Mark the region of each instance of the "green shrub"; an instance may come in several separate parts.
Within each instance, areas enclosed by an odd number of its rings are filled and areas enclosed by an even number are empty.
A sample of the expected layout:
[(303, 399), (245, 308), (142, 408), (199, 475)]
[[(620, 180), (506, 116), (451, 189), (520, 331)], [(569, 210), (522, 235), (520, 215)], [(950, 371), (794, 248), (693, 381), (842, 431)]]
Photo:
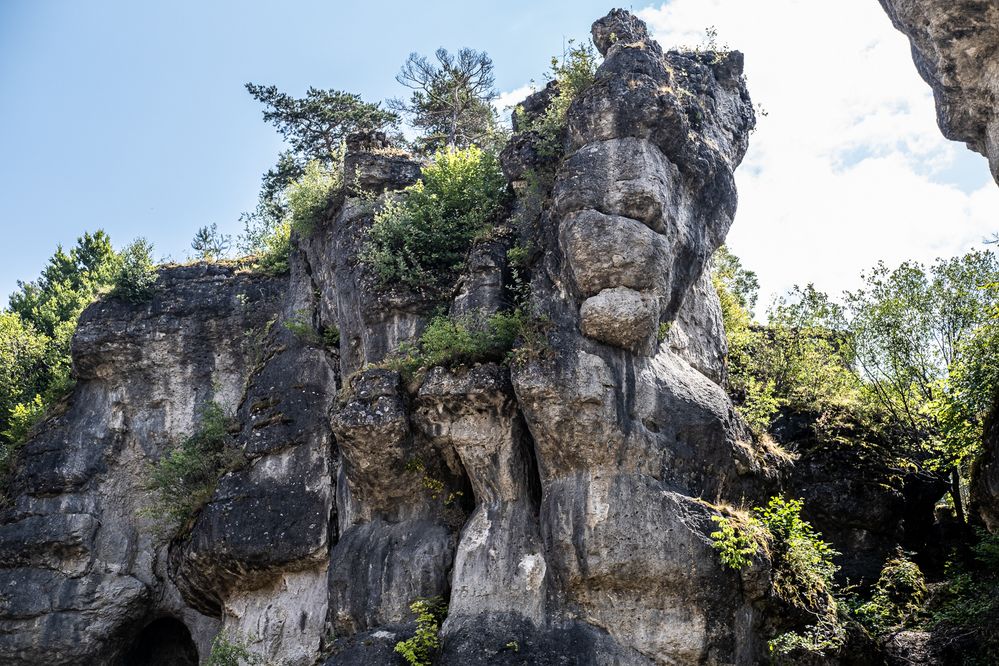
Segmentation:
[(374, 270), (382, 286), (400, 283), (418, 291), (431, 291), (453, 280), (454, 275), (462, 266), (467, 252), (474, 238), (488, 228), (505, 208), (509, 195), (506, 181), (495, 156), (474, 146), (463, 150), (444, 150), (436, 153), (431, 163), (422, 169), (420, 181), (402, 191), (399, 198), (389, 201), (376, 215), (361, 259)]
[(251, 653), (245, 643), (227, 638), (220, 633), (213, 641), (210, 654), (205, 662), (205, 666), (240, 666), (257, 664), (261, 663), (260, 657)]
[(302, 176), (290, 184), (286, 191), (289, 213), (288, 220), (293, 229), (304, 236), (309, 236), (315, 228), (320, 223), (334, 193), (341, 187), (342, 173), (339, 163), (326, 167), (316, 159), (308, 163)]
[(806, 627), (800, 631), (791, 631), (783, 633), (768, 641), (768, 647), (774, 662), (780, 664), (796, 664), (806, 660), (810, 663), (811, 659), (803, 658), (801, 653), (807, 653), (813, 655), (825, 655), (829, 653), (838, 651), (844, 644), (846, 640), (846, 629), (835, 614), (831, 614), (819, 619), (817, 623)]
[(195, 432), (167, 453), (149, 470), (148, 487), (156, 496), (148, 512), (153, 517), (171, 525), (182, 525), (188, 522), (204, 504), (209, 501), (221, 476), (239, 466), (243, 460), (242, 454), (235, 446), (229, 431), (233, 421), (218, 403), (208, 403), (200, 413), (200, 423)]
[(308, 312), (304, 310), (299, 310), (289, 319), (284, 321), (283, 326), (306, 344), (317, 347), (324, 347), (328, 349), (335, 349), (339, 346), (340, 335), (339, 330), (334, 326), (323, 326), (318, 330), (313, 326)]
[(31, 429), (41, 418), (44, 414), (46, 405), (41, 396), (36, 394), (32, 400), (17, 404), (11, 409), (8, 424), (8, 428), (3, 434), (10, 442), (23, 442)]
[(743, 387), (744, 393), (742, 403), (736, 406), (737, 410), (755, 434), (759, 436), (767, 432), (773, 420), (779, 409), (781, 403), (775, 394), (775, 384), (773, 380), (761, 381), (752, 376), (746, 376), (743, 381)]
[(256, 264), (259, 269), (268, 274), (274, 276), (289, 273), (289, 260), (291, 248), (291, 222), (280, 222), (270, 231), (260, 237), (260, 252), (256, 257)]
[(930, 623), (935, 631), (946, 636), (961, 636), (974, 639), (974, 644), (962, 663), (971, 664), (999, 664), (999, 634), (994, 630), (999, 624), (999, 534), (992, 534), (978, 528), (975, 542), (971, 548), (970, 558), (956, 558), (946, 565), (946, 582), (936, 599), (931, 601)]
[(564, 149), (564, 134), (566, 129), (568, 109), (572, 102), (579, 94), (593, 83), (598, 63), (598, 55), (590, 44), (575, 46), (574, 40), (569, 40), (567, 49), (561, 59), (556, 56), (552, 56), (550, 78), (557, 82), (557, 92), (545, 112), (535, 118), (528, 118), (522, 107), (517, 107), (518, 126), (527, 131), (533, 131), (539, 136), (535, 145), (539, 155), (549, 158), (560, 158)]
[(770, 548), (773, 567), (773, 586), (777, 596), (802, 609), (821, 609), (832, 603), (833, 578), (838, 568), (832, 561), (837, 554), (808, 523), (801, 518), (803, 500), (787, 500), (780, 496), (771, 497), (767, 507), (755, 508), (756, 517), (771, 535)]
[(769, 534), (768, 543), (772, 566), (772, 590), (777, 597), (815, 616), (817, 621), (801, 630), (782, 633), (769, 642), (769, 648), (778, 663), (799, 663), (803, 658), (801, 652), (820, 655), (839, 650), (845, 644), (846, 632), (838, 603), (832, 594), (835, 588), (834, 576), (838, 568), (831, 559), (837, 554), (808, 523), (801, 518), (802, 500), (788, 500), (779, 496), (771, 498), (766, 508), (755, 508), (756, 518)]
[(144, 303), (152, 298), (157, 275), (152, 257), (152, 244), (140, 237), (125, 247), (120, 256), (120, 262), (113, 281), (112, 295), (134, 304)]
[(919, 612), (926, 597), (927, 589), (923, 573), (916, 564), (900, 553), (896, 557), (889, 559), (884, 566), (874, 588), (871, 600), (854, 608), (854, 615), (858, 621), (874, 634), (880, 634), (902, 626)]
[(515, 343), (529, 327), (527, 318), (520, 310), (512, 312), (501, 312), (486, 316), (470, 315), (456, 318), (438, 317), (432, 320), (425, 329), (416, 345), (403, 345), (397, 353), (386, 359), (385, 366), (410, 378), (419, 371), (438, 366), (450, 367), (492, 361), (503, 361), (510, 357)]
[(398, 642), (395, 646), (394, 651), (403, 657), (410, 666), (430, 666), (440, 646), (439, 634), (440, 626), (447, 614), (447, 605), (438, 597), (427, 599), (419, 599), (411, 604), (410, 609), (416, 616), (417, 627), (416, 632), (411, 638)]
[(740, 521), (721, 516), (712, 516), (712, 521), (718, 525), (718, 529), (710, 534), (712, 541), (712, 547), (718, 551), (723, 565), (729, 568), (738, 570), (751, 564), (753, 556), (761, 549), (761, 537), (759, 524), (751, 519)]

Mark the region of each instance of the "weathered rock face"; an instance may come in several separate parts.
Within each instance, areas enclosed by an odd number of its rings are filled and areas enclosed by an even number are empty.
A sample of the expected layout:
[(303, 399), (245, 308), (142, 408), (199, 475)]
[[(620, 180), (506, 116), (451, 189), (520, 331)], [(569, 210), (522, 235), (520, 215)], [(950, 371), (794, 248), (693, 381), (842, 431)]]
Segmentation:
[(141, 511), (148, 501), (144, 487), (146, 466), (160, 456), (170, 441), (193, 430), (199, 410), (209, 399), (232, 407), (238, 403), (255, 354), (251, 332), (262, 328), (277, 311), (284, 287), (273, 279), (242, 274), (225, 267), (200, 265), (162, 270), (154, 299), (148, 305), (134, 306), (108, 299), (85, 311), (72, 345), (78, 384), (59, 415), (49, 419), (25, 447), (14, 482), (14, 502), (3, 510), (0, 532), (0, 662), (12, 664), (75, 664), (112, 662), (129, 650), (145, 625), (165, 615), (180, 620), (203, 654), (219, 626), (218, 619), (198, 612), (185, 603), (167, 572), (167, 537), (157, 533)]
[(913, 59), (920, 74), (933, 89), (941, 131), (949, 139), (965, 142), (970, 149), (987, 157), (994, 177), (999, 181), (999, 111), (996, 104), (999, 91), (999, 2), (995, 0), (879, 0), (896, 28), (908, 36), (911, 42)]
[[(445, 302), (399, 288), (382, 289), (359, 257), (377, 206), (416, 176), (419, 164), (373, 135), (351, 137), (345, 164), (347, 186), (309, 238), (297, 238), (290, 277), (278, 280), (207, 266), (165, 270), (157, 301), (137, 308), (106, 300), (87, 311), (75, 343), (80, 383), (63, 414), (52, 419), (27, 446), (17, 481), (17, 500), (0, 517), (0, 662), (61, 664), (108, 663), (157, 648), (202, 659), (219, 630), (275, 664), (398, 664), (393, 646), (414, 631), (413, 600), (439, 595), (449, 603), (439, 664), (754, 664), (762, 660), (770, 565), (763, 559), (740, 572), (723, 569), (710, 540), (717, 503), (759, 503), (774, 481), (777, 461), (750, 434), (723, 390), (725, 346), (719, 304), (705, 272), (707, 260), (724, 239), (737, 207), (733, 171), (742, 159), (754, 120), (738, 54), (664, 52), (632, 14), (616, 10), (593, 26), (593, 40), (605, 58), (592, 84), (569, 107), (563, 159), (540, 158), (535, 133), (516, 134), (502, 158), (510, 181), (522, 181), (529, 170), (547, 170), (539, 193), (520, 186), (517, 208), (492, 236), (470, 249), (466, 270)], [(231, 406), (240, 427), (235, 437), (247, 464), (221, 478), (210, 501), (183, 533), (158, 537), (142, 516), (144, 466), (193, 426), (197, 405), (213, 399)], [(468, 315), (506, 309), (526, 285), (514, 282), (507, 251), (517, 239), (531, 247), (529, 263), (515, 268), (519, 281), (528, 275), (535, 332), (509, 362), (432, 368), (411, 381), (381, 364), (400, 344), (416, 341), (432, 312)], [(339, 330), (338, 350), (283, 326), (292, 320), (318, 331)], [(530, 113), (541, 113), (552, 98), (552, 87), (527, 100)]]

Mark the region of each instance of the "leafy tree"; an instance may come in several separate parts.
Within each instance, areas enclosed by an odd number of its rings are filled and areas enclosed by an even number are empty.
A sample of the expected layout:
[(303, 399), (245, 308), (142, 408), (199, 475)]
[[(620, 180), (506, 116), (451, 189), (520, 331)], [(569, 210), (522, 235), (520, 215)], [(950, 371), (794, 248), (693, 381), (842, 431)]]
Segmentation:
[[(359, 95), (331, 89), (327, 90), (310, 87), (303, 98), (296, 98), (280, 91), (274, 86), (265, 86), (247, 83), (246, 90), (258, 101), (265, 105), (264, 120), (273, 124), (291, 147), (293, 155), (300, 164), (314, 159), (327, 164), (334, 159), (347, 135), (355, 131), (380, 129), (398, 122), (398, 116), (394, 113), (381, 108), (379, 104), (365, 103)], [(285, 152), (274, 173), (279, 176), (288, 166), (281, 163), (289, 158)], [(265, 188), (268, 184), (268, 176), (265, 176)], [(279, 183), (282, 178), (271, 178)]]
[(420, 142), (424, 150), (433, 151), (446, 147), (453, 149), (485, 144), (497, 131), (496, 113), (491, 103), (498, 95), (494, 88), (493, 63), (487, 53), (467, 48), (460, 49), (455, 56), (442, 47), (435, 52), (433, 61), (417, 53), (411, 53), (396, 78), (399, 83), (413, 90), (408, 100), (392, 100), (392, 107), (409, 116), (414, 127), (421, 129), (424, 135)]
[(304, 98), (296, 98), (278, 91), (275, 86), (264, 86), (248, 83), (246, 88), (255, 99), (265, 105), (264, 119), (273, 124), (292, 148), (280, 154), (276, 165), (263, 175), (257, 206), (253, 212), (244, 212), (240, 217), (245, 229), (239, 243), (240, 250), (247, 254), (264, 255), (282, 233), (282, 227), (291, 213), (287, 195), (290, 186), (305, 177), (309, 162), (318, 162), (325, 171), (332, 173), (340, 169), (345, 138), (354, 131), (375, 130), (395, 125), (398, 121), (398, 114), (381, 108), (379, 104), (365, 103), (358, 95), (341, 91), (309, 88)]
[(38, 279), (28, 283), (18, 281), (18, 290), (10, 298), (10, 310), (19, 314), (24, 321), (51, 338), (59, 338), (59, 328), (67, 322), (74, 321), (79, 314), (111, 280), (117, 265), (117, 256), (106, 233), (98, 231), (93, 234), (86, 233), (78, 239), (76, 246), (66, 253), (60, 245), (49, 261)]
[(743, 267), (741, 260), (729, 251), (727, 247), (723, 245), (712, 255), (711, 264), (712, 278), (718, 290), (723, 290), (734, 298), (736, 303), (751, 316), (758, 298), (759, 284), (756, 273)]
[(245, 229), (239, 239), (238, 248), (245, 254), (253, 255), (266, 253), (269, 241), (284, 222), (289, 212), (287, 199), (285, 192), (289, 185), (304, 175), (305, 165), (300, 162), (291, 151), (283, 151), (280, 155), (276, 166), (266, 172), (263, 177), (257, 205), (254, 211), (241, 213), (240, 219)]
[(196, 256), (200, 259), (208, 261), (214, 261), (225, 256), (231, 246), (231, 236), (222, 234), (218, 231), (216, 223), (213, 223), (209, 226), (204, 226), (198, 229), (192, 242), (192, 249), (196, 252)]
[[(11, 414), (20, 405), (24, 409), (46, 390), (47, 363), (51, 339), (39, 333), (18, 314), (13, 312), (1, 312), (0, 317), (0, 433), (7, 433), (11, 427)], [(4, 440), (14, 440), (17, 433), (12, 433), (5, 436), (0, 434), (0, 443)]]
[(302, 176), (287, 187), (285, 194), (288, 204), (288, 219), (292, 228), (305, 235), (309, 235), (319, 222), (322, 214), (326, 209), (333, 193), (341, 185), (342, 171), (338, 168), (329, 169), (317, 160), (313, 160), (306, 167)]
[(995, 386), (996, 358), (991, 346), (997, 335), (997, 291), (989, 286), (999, 282), (999, 263), (991, 251), (973, 251), (962, 256), (937, 262), (928, 269), (909, 261), (892, 270), (881, 263), (864, 276), (864, 288), (847, 294), (847, 302), (852, 318), (850, 327), (858, 364), (875, 400), (899, 423), (905, 426), (913, 443), (930, 445), (930, 465), (950, 472), (952, 497), (959, 519), (964, 519), (960, 474), (962, 465), (979, 444), (982, 419)]
[(146, 239), (140, 238), (127, 245), (121, 253), (121, 259), (114, 277), (113, 287), (111, 291), (112, 295), (134, 304), (146, 302), (151, 298), (154, 292), (156, 277), (155, 264), (152, 258), (152, 245)]

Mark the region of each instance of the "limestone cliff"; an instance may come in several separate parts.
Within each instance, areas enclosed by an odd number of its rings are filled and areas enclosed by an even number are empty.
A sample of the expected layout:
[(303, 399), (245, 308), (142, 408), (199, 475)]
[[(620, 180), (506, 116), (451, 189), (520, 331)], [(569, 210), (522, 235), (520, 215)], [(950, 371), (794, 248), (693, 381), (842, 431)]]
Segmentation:
[[(709, 257), (725, 238), (737, 209), (734, 176), (755, 122), (738, 53), (664, 52), (635, 17), (617, 9), (593, 25), (593, 41), (604, 58), (593, 83), (570, 105), (562, 160), (545, 164), (528, 130), (514, 137), (502, 160), (519, 199), (505, 224), (473, 248), (448, 304), (452, 314), (495, 311), (508, 303), (511, 277), (506, 251), (516, 241), (530, 246), (530, 307), (544, 323), (539, 348), (504, 364), (432, 369), (414, 383), (377, 364), (422, 331), (437, 304), (400, 286), (385, 291), (358, 257), (375, 211), (388, 194), (415, 180), (419, 164), (381, 148), (381, 137), (352, 138), (345, 162), (352, 188), (331, 201), (324, 221), (292, 252), (290, 277), (270, 278), (212, 265), (163, 269), (153, 302), (139, 307), (107, 299), (87, 309), (73, 345), (78, 388), (28, 442), (14, 483), (15, 501), (0, 516), (0, 662), (12, 664), (134, 663), (155, 648), (182, 664), (204, 659), (215, 633), (245, 637), (254, 653), (274, 664), (395, 664), (394, 644), (413, 632), (412, 600), (440, 595), (449, 601), (440, 664), (753, 664), (764, 658), (770, 596), (765, 556), (740, 572), (723, 568), (709, 538), (717, 505), (761, 502), (775, 483), (778, 460), (750, 434), (723, 390), (725, 344), (717, 298), (704, 273)], [(173, 441), (194, 429), (199, 408), (210, 400), (231, 408), (243, 464), (221, 478), (212, 498), (185, 530), (163, 535), (144, 515), (144, 469)], [(297, 320), (339, 331), (339, 349), (328, 349), (282, 325)], [(523, 181), (530, 169), (549, 170), (547, 183), (530, 189)], [(549, 101), (544, 90), (525, 102), (527, 112), (539, 113)]]

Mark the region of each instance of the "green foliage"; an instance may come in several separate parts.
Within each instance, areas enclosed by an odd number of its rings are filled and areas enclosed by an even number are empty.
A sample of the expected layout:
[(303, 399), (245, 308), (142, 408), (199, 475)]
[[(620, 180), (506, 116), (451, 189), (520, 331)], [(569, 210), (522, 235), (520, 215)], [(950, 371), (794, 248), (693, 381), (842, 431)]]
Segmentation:
[(802, 653), (813, 655), (824, 655), (839, 650), (845, 642), (846, 638), (845, 627), (834, 614), (820, 618), (814, 625), (810, 625), (799, 631), (791, 631), (780, 634), (768, 642), (768, 647), (774, 662), (781, 664), (796, 664), (808, 658), (802, 658)]
[(495, 145), (500, 132), (492, 102), (498, 95), (494, 88), (493, 64), (487, 53), (467, 48), (460, 49), (456, 55), (451, 54), (442, 47), (435, 52), (436, 63), (416, 53), (410, 54), (397, 77), (397, 82), (413, 90), (408, 101), (393, 100), (390, 105), (409, 116), (413, 127), (421, 131), (422, 135), (416, 145), (422, 150), (432, 152), (444, 149), (466, 148), (473, 145), (482, 146)]
[(544, 112), (536, 117), (528, 117), (521, 106), (515, 110), (518, 120), (518, 125), (524, 131), (533, 131), (539, 136), (535, 146), (540, 156), (551, 158), (560, 158), (564, 150), (564, 136), (567, 124), (568, 109), (574, 99), (594, 82), (599, 57), (591, 45), (587, 43), (576, 46), (574, 40), (569, 40), (567, 47), (561, 58), (552, 56), (549, 78), (555, 82), (557, 92)]
[(729, 301), (727, 309), (723, 302), (723, 313), (728, 310), (730, 316), (737, 316), (737, 312), (732, 308), (737, 307), (751, 317), (758, 297), (759, 285), (756, 273), (745, 268), (739, 258), (730, 252), (728, 248), (723, 245), (711, 257), (711, 275), (713, 283), (720, 294), (724, 293)]
[(381, 109), (379, 105), (364, 102), (359, 95), (331, 89), (326, 90), (309, 87), (304, 98), (295, 98), (285, 93), (279, 92), (275, 86), (265, 86), (247, 83), (245, 87), (254, 98), (265, 106), (264, 120), (274, 125), (280, 134), (291, 147), (295, 156), (305, 161), (317, 160), (327, 164), (338, 151), (347, 135), (355, 131), (376, 130), (396, 123), (399, 117), (392, 112)]
[(754, 509), (758, 521), (770, 533), (770, 552), (773, 565), (773, 586), (776, 595), (801, 609), (821, 609), (832, 603), (830, 595), (833, 588), (833, 578), (838, 568), (833, 562), (833, 557), (839, 554), (800, 516), (803, 505), (803, 500), (787, 500), (779, 495), (771, 498), (767, 506)]
[(724, 566), (738, 570), (749, 565), (761, 547), (759, 523), (750, 519), (740, 522), (721, 516), (712, 516), (712, 521), (718, 525), (718, 529), (710, 534), (712, 541), (712, 547), (719, 552), (719, 556)]
[(402, 191), (401, 197), (386, 204), (376, 215), (361, 259), (373, 269), (383, 286), (400, 283), (419, 291), (432, 291), (450, 282), (463, 263), (472, 240), (486, 229), (505, 208), (508, 198), (508, 187), (496, 157), (473, 146), (464, 150), (448, 150), (438, 152), (431, 163), (423, 168), (420, 181)]
[(411, 604), (410, 609), (416, 616), (417, 629), (413, 637), (396, 643), (394, 650), (403, 657), (410, 666), (429, 666), (440, 647), (439, 631), (441, 625), (447, 614), (447, 605), (438, 597), (427, 599), (418, 599)]
[(303, 175), (289, 186), (286, 192), (289, 211), (289, 219), (292, 229), (305, 236), (309, 235), (322, 220), (322, 216), (329, 204), (332, 196), (341, 187), (342, 173), (340, 169), (327, 167), (317, 160), (313, 160), (306, 165)]
[(270, 231), (261, 237), (259, 250), (256, 256), (256, 266), (265, 273), (274, 276), (288, 273), (291, 247), (291, 223), (286, 221), (278, 224)]
[(739, 412), (754, 433), (761, 434), (768, 430), (781, 405), (781, 400), (776, 396), (774, 379), (767, 379), (762, 381), (751, 375), (741, 378), (741, 386), (743, 393), (742, 403), (737, 406)]
[(113, 280), (112, 295), (133, 304), (145, 303), (153, 297), (157, 275), (152, 257), (152, 246), (147, 240), (139, 238), (125, 247), (120, 256), (120, 262)]
[(291, 151), (285, 151), (280, 154), (277, 165), (264, 174), (256, 208), (251, 212), (244, 212), (239, 216), (245, 228), (238, 241), (238, 248), (245, 255), (259, 255), (267, 253), (273, 237), (285, 225), (290, 229), (287, 219), (289, 213), (287, 199), (284, 191), (304, 174), (304, 159), (297, 158)]
[(10, 415), (7, 429), (3, 434), (9, 442), (16, 443), (23, 442), (30, 430), (44, 414), (46, 405), (41, 396), (37, 394), (28, 402), (19, 402), (10, 409)]
[(712, 545), (718, 552), (723, 564), (729, 568), (740, 569), (748, 565), (756, 553), (762, 551), (770, 556), (773, 570), (772, 581), (775, 594), (780, 598), (804, 610), (824, 609), (830, 605), (834, 574), (838, 569), (831, 559), (837, 554), (801, 516), (802, 500), (788, 500), (781, 496), (771, 497), (767, 506), (754, 508), (754, 516), (713, 516), (712, 520), (718, 525), (718, 529), (711, 533)]
[(936, 599), (931, 601), (931, 624), (936, 631), (946, 636), (958, 636), (974, 639), (974, 645), (963, 657), (963, 664), (999, 664), (999, 636), (994, 629), (999, 623), (999, 534), (991, 534), (979, 528), (969, 557), (957, 557), (948, 563), (946, 583)]
[(906, 429), (913, 450), (909, 455), (932, 469), (950, 472), (951, 495), (959, 520), (965, 520), (960, 477), (966, 463), (978, 449), (985, 415), (996, 391), (998, 362), (993, 344), (999, 339), (999, 293), (993, 287), (999, 280), (999, 262), (991, 251), (975, 251), (947, 260), (940, 259), (929, 268), (909, 261), (892, 270), (880, 263), (864, 276), (864, 288), (847, 294), (847, 304), (852, 318), (850, 327), (856, 356), (871, 398), (901, 428)]
[[(12, 312), (1, 312), (0, 317), (0, 431), (9, 429), (8, 416), (15, 407), (26, 402), (32, 402), (36, 397), (40, 400), (40, 393), (44, 391), (49, 378), (46, 363), (50, 354), (51, 340), (46, 335), (40, 334), (17, 314)], [(7, 441), (13, 441), (19, 438), (7, 435)]]
[(213, 223), (209, 226), (204, 226), (198, 229), (191, 244), (197, 258), (206, 261), (215, 261), (224, 257), (231, 246), (231, 236), (219, 233), (216, 223)]
[(210, 654), (205, 662), (205, 666), (241, 666), (261, 663), (260, 657), (251, 653), (245, 643), (230, 639), (219, 633), (213, 641)]
[(739, 411), (757, 434), (767, 431), (775, 415), (783, 408), (813, 414), (830, 429), (846, 414), (858, 421), (868, 417), (862, 379), (853, 368), (853, 351), (844, 310), (811, 285), (796, 287), (787, 295), (777, 300), (768, 310), (768, 326), (753, 324), (751, 310), (755, 303), (758, 286), (755, 274), (743, 268), (738, 258), (722, 247), (712, 260), (712, 279), (722, 307), (722, 314), (729, 345), (729, 387)]
[(878, 635), (901, 627), (919, 612), (927, 594), (925, 578), (918, 566), (903, 554), (900, 553), (885, 563), (870, 600), (857, 606), (853, 611), (855, 618), (873, 634)]
[(4, 490), (21, 443), (33, 424), (41, 418), (46, 407), (58, 401), (72, 387), (70, 345), (78, 318), (83, 309), (109, 288), (120, 261), (107, 235), (100, 231), (84, 234), (68, 252), (58, 248), (36, 281), (18, 283), (18, 290), (11, 296), (9, 310), (0, 313), (0, 493)]
[(218, 403), (207, 403), (200, 415), (200, 422), (195, 432), (169, 451), (155, 464), (151, 466), (148, 475), (148, 488), (154, 493), (154, 501), (148, 510), (151, 516), (171, 526), (178, 526), (187, 523), (205, 503), (209, 501), (221, 476), (239, 466), (243, 460), (242, 454), (235, 446), (229, 431), (233, 420)]
[(671, 326), (671, 322), (662, 322), (658, 325), (657, 332), (657, 342), (661, 344), (668, 337)]
[(526, 316), (520, 311), (496, 313), (485, 317), (471, 315), (457, 318), (439, 317), (432, 320), (422, 334), (417, 345), (404, 345), (397, 354), (385, 360), (386, 366), (409, 377), (421, 370), (437, 366), (451, 367), (481, 362), (505, 360), (525, 327)]
[(339, 346), (340, 335), (339, 330), (334, 326), (322, 327), (318, 330), (313, 325), (308, 310), (299, 310), (294, 313), (293, 317), (284, 321), (283, 326), (305, 343), (309, 345), (331, 349), (335, 349)]
[[(345, 139), (351, 132), (382, 129), (399, 121), (396, 114), (361, 100), (359, 96), (341, 91), (310, 88), (302, 99), (278, 91), (275, 86), (263, 86), (247, 83), (246, 88), (255, 99), (265, 105), (264, 119), (274, 125), (291, 148), (280, 154), (276, 165), (263, 175), (256, 209), (239, 216), (245, 227), (239, 245), (242, 253), (269, 258), (261, 267), (273, 274), (285, 272), (287, 231), (284, 227), (292, 213), (288, 189), (304, 178), (314, 181), (305, 186), (305, 190), (315, 190), (324, 178), (339, 177)], [(303, 225), (305, 232), (314, 218), (308, 211), (314, 192), (303, 191), (299, 186), (300, 204), (297, 218)], [(318, 162), (321, 176), (307, 176), (309, 162)]]

